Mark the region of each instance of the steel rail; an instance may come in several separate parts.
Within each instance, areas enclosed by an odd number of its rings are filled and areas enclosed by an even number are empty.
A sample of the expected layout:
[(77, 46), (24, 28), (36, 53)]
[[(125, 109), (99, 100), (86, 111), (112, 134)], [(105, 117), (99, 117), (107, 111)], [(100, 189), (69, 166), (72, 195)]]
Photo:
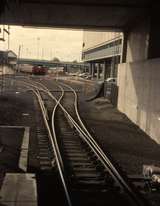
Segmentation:
[[(38, 82), (39, 85), (43, 85), (43, 88), (45, 88), (44, 92), (48, 92), (47, 93), (53, 100), (57, 102), (57, 103), (61, 108), (66, 115), (67, 113), (67, 115), (69, 119), (72, 123), (77, 131), (78, 131), (80, 135), (84, 140), (92, 149), (97, 156), (98, 158), (114, 179), (115, 181), (119, 183), (119, 186), (129, 194), (137, 205), (142, 206), (142, 205), (144, 206), (144, 203), (138, 198), (137, 197), (130, 187), (126, 182), (122, 176), (121, 176), (117, 170), (113, 165), (93, 138), (85, 127), (82, 121), (78, 112), (78, 107), (77, 103), (75, 103), (76, 105), (77, 111), (76, 113), (78, 114), (77, 118), (79, 115), (79, 119), (81, 123), (82, 129), (78, 124), (73, 118), (62, 105), (54, 96), (48, 89), (46, 86)], [(74, 102), (77, 102), (77, 96), (76, 92), (72, 89), (76, 95), (76, 101)], [(61, 89), (63, 89), (62, 86)], [(43, 89), (42, 90), (43, 92)]]
[[(59, 101), (59, 105), (64, 112), (65, 112), (72, 123), (81, 136), (84, 140), (92, 149), (97, 156), (98, 158), (103, 164), (106, 169), (110, 171), (109, 172), (116, 182), (118, 181), (120, 186), (121, 186), (121, 189), (126, 190), (132, 198), (133, 200), (133, 197), (136, 202), (136, 204), (141, 205), (139, 206), (144, 205), (143, 202), (140, 201), (132, 190), (116, 169), (111, 162), (104, 153), (103, 151), (96, 142), (86, 128), (83, 123), (80, 117), (78, 110), (78, 103), (77, 105), (78, 99), (77, 94), (73, 88), (63, 83), (61, 83), (61, 84), (66, 86), (71, 89), (74, 93), (75, 97), (75, 108), (76, 114), (80, 123), (82, 127), (82, 129), (78, 124), (73, 118), (61, 104)], [(53, 96), (46, 86), (40, 83), (37, 84), (42, 85), (43, 85), (43, 87), (47, 89), (50, 94), (51, 98), (52, 98), (57, 102), (56, 98)], [(61, 90), (65, 90), (63, 88), (59, 86)]]
[[(38, 87), (32, 84), (27, 82), (22, 82), (25, 84), (27, 84), (27, 87), (32, 88), (32, 87), (36, 89), (31, 89), (31, 90), (36, 96), (38, 100), (42, 113), (46, 128), (48, 132), (49, 138), (54, 152), (55, 158), (59, 173), (64, 190), (68, 205), (71, 206), (72, 206), (71, 198), (70, 197), (66, 182), (66, 178), (65, 178), (63, 162), (62, 160), (58, 146), (58, 144), (54, 134), (55, 134), (54, 128), (52, 128), (52, 133), (50, 127), (47, 120), (46, 115), (44, 108), (45, 107)], [(55, 114), (55, 112), (60, 100), (63, 98), (64, 92), (62, 92), (62, 94), (59, 99), (58, 101), (57, 101), (52, 113), (53, 117)], [(53, 131), (53, 136), (52, 134)]]

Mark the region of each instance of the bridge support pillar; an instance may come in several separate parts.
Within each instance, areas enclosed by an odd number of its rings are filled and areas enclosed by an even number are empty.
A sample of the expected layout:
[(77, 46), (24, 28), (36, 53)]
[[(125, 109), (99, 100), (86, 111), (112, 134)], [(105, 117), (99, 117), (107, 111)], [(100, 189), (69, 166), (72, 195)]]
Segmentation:
[(100, 74), (101, 64), (99, 62), (97, 65), (97, 80), (101, 79), (100, 78)]
[(95, 76), (95, 63), (91, 63), (92, 73), (92, 80)]
[(92, 75), (92, 65), (90, 63), (89, 70), (89, 75)]
[(103, 81), (105, 81), (107, 76), (107, 63), (108, 62), (104, 61), (103, 66)]
[(160, 47), (158, 41), (159, 43), (160, 33), (159, 20), (160, 16), (159, 12), (160, 8), (160, 6), (156, 6), (156, 9), (154, 6), (154, 11), (152, 13), (150, 23), (149, 40), (148, 54), (148, 58), (159, 58), (160, 56)]

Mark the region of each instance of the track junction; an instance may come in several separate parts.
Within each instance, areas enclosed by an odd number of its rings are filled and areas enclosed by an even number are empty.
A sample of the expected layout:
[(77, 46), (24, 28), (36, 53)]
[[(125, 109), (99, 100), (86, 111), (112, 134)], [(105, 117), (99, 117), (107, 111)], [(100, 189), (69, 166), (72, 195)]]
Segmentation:
[[(58, 171), (58, 175), (64, 194), (64, 201), (66, 205), (106, 205), (106, 203), (110, 205), (143, 205), (147, 205), (143, 198), (136, 190), (129, 180), (121, 174), (104, 153), (85, 126), (80, 116), (78, 109), (78, 99), (77, 92), (70, 86), (60, 81), (55, 81), (58, 91), (56, 95), (50, 89), (47, 85), (45, 79), (42, 79), (42, 81), (29, 78), (23, 81), (24, 86), (34, 93), (38, 101), (44, 124), (43, 129), (41, 127), (38, 129), (41, 152), (41, 165), (42, 169), (51, 171), (56, 169)], [(70, 95), (70, 100), (71, 104), (67, 105), (68, 97), (68, 93), (72, 94), (72, 98)]]

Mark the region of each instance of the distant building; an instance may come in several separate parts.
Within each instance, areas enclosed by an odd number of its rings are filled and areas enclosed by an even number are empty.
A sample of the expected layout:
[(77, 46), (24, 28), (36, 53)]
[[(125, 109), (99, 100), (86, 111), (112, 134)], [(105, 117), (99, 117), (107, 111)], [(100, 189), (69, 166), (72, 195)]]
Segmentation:
[(17, 56), (13, 51), (9, 50), (10, 51), (0, 51), (0, 65), (5, 64), (3, 65), (15, 66), (17, 63)]
[(123, 36), (122, 33), (118, 32), (114, 32), (94, 31), (84, 31), (83, 36), (83, 45), (82, 56), (82, 60), (90, 64), (90, 68), (89, 72), (92, 76), (92, 78), (103, 79), (103, 80), (109, 77), (116, 77), (117, 75), (117, 66), (121, 59), (122, 47)]

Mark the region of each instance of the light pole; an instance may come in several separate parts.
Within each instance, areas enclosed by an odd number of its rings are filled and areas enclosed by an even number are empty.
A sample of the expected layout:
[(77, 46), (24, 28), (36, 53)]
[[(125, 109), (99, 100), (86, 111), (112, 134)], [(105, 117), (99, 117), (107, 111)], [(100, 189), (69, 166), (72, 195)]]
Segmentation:
[(29, 49), (27, 47), (26, 50), (26, 57), (28, 58)]
[[(18, 54), (18, 59), (17, 57), (18, 61), (20, 58), (23, 45), (19, 45)], [(17, 65), (17, 72), (19, 72), (19, 62)]]
[(8, 51), (10, 47), (10, 26), (8, 24)]
[(39, 45), (40, 37), (37, 37), (37, 59), (39, 59)]
[(52, 61), (53, 57), (52, 48), (50, 51), (50, 57)]

